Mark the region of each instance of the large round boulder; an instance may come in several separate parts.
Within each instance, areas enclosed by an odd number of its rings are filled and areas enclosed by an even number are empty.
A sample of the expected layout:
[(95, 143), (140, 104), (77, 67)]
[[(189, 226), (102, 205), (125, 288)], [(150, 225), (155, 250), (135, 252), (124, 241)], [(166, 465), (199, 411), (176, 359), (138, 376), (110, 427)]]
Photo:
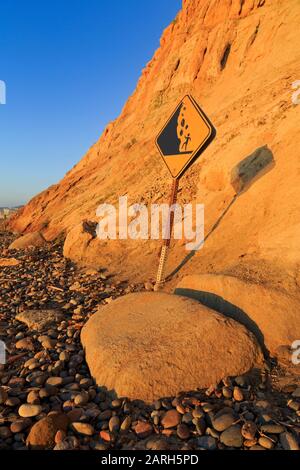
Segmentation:
[(262, 360), (262, 353), (254, 335), (242, 325), (202, 305), (197, 301), (183, 297), (164, 293), (144, 292), (121, 297), (102, 308), (88, 320), (82, 331), (81, 338), (85, 350), (87, 363), (94, 378), (99, 386), (104, 386), (118, 395), (150, 402), (159, 397), (174, 395), (181, 391), (187, 391), (197, 388), (205, 388), (220, 381), (224, 376), (237, 375), (245, 373)]

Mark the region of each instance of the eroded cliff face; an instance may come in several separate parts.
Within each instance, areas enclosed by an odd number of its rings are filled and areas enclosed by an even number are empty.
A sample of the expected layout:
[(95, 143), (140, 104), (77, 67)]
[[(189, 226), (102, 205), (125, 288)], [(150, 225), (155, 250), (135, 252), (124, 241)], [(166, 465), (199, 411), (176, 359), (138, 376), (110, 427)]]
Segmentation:
[[(155, 137), (179, 100), (187, 93), (191, 93), (217, 127), (217, 138), (199, 160), (187, 171), (180, 184), (179, 203), (192, 202), (205, 203), (205, 231), (208, 236), (203, 248), (178, 271), (175, 278), (186, 273), (211, 272), (225, 272), (295, 290), (300, 282), (300, 252), (298, 248), (300, 232), (299, 184), (300, 180), (299, 145), (300, 106), (292, 104), (292, 83), (300, 78), (300, 0), (185, 0), (181, 11), (162, 35), (160, 46), (143, 71), (134, 93), (128, 100), (120, 116), (108, 125), (100, 139), (62, 180), (34, 198), (12, 219), (11, 228), (21, 232), (41, 230), (47, 239), (53, 239), (61, 233), (70, 233), (65, 255), (81, 262), (106, 267), (120, 276), (135, 280), (145, 280), (155, 276), (159, 241), (99, 241), (78, 226), (83, 219), (97, 221), (96, 208), (101, 202), (116, 203), (119, 196), (127, 195), (129, 204), (136, 202), (167, 202), (170, 190), (170, 176), (155, 147)], [(229, 179), (232, 168), (257, 148), (267, 144), (274, 156), (275, 165), (237, 197)], [(187, 254), (182, 241), (174, 241), (167, 272), (174, 270)]]

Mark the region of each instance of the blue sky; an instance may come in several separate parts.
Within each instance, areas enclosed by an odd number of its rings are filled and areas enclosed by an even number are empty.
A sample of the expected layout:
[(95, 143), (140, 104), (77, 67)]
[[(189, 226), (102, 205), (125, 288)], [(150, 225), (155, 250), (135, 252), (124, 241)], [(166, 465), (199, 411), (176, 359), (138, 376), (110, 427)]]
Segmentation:
[(181, 7), (181, 0), (115, 0), (111, 2), (104, 0), (0, 0), (0, 80), (5, 81), (7, 89), (7, 104), (0, 106), (0, 207), (23, 204), (34, 195), (59, 180), (84, 154), (99, 137), (106, 124), (119, 114), (127, 98), (133, 91), (142, 69), (159, 45), (159, 39), (163, 30), (174, 18)]

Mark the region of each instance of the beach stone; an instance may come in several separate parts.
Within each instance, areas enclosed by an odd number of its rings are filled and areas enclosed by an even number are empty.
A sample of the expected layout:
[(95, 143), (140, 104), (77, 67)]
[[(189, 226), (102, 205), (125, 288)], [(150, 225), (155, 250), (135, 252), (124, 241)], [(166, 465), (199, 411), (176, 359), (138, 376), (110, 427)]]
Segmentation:
[(89, 399), (89, 394), (86, 392), (84, 391), (79, 394), (75, 396), (74, 401), (75, 405), (80, 406), (82, 406), (88, 403)]
[(53, 449), (55, 442), (55, 435), (59, 430), (66, 431), (69, 423), (69, 419), (65, 414), (59, 413), (55, 413), (43, 418), (34, 424), (31, 429), (26, 441), (26, 445), (31, 449), (36, 450)]
[(239, 387), (235, 386), (237, 387), (234, 387), (233, 392), (233, 398), (237, 401), (239, 402), (244, 400), (244, 395), (242, 391)]
[(294, 435), (289, 432), (285, 432), (280, 434), (280, 442), (284, 450), (299, 450), (299, 444), (297, 440)]
[(150, 423), (142, 421), (139, 420), (136, 425), (135, 424), (134, 430), (137, 436), (142, 439), (147, 437), (152, 433), (153, 429)]
[(71, 428), (77, 432), (77, 433), (88, 436), (92, 436), (93, 435), (95, 431), (93, 426), (92, 425), (88, 423), (78, 422), (73, 422), (71, 426), (73, 427)]
[[(262, 360), (260, 348), (254, 336), (242, 325), (202, 305), (195, 300), (160, 292), (142, 292), (119, 297), (108, 305), (100, 307), (99, 311), (90, 318), (82, 329), (81, 338), (89, 368), (97, 384), (115, 390), (118, 395), (151, 402), (160, 397), (175, 395), (183, 390), (191, 390), (197, 388), (208, 388), (211, 384), (220, 382), (223, 377), (245, 373)], [(199, 360), (199, 350), (201, 350), (201, 360)]]
[(180, 439), (184, 440), (189, 438), (190, 436), (190, 431), (189, 427), (185, 424), (179, 424), (177, 427), (177, 435)]
[(217, 448), (217, 441), (214, 437), (208, 436), (202, 436), (197, 439), (197, 445), (201, 448), (205, 449), (206, 450), (216, 450)]
[(58, 387), (62, 386), (63, 382), (63, 378), (59, 376), (50, 376), (46, 381), (46, 385), (49, 385), (54, 387)]
[(109, 431), (105, 430), (101, 430), (99, 434), (100, 438), (106, 442), (110, 442), (112, 439), (111, 433)]
[(16, 315), (16, 319), (21, 322), (26, 324), (29, 329), (39, 331), (45, 330), (54, 324), (55, 325), (63, 320), (64, 317), (61, 311), (57, 309), (41, 309), (37, 310), (29, 310), (21, 312)]
[(146, 440), (145, 445), (146, 449), (149, 450), (155, 451), (168, 450), (168, 444), (165, 437), (162, 437), (159, 436), (155, 437), (150, 437), (150, 438)]
[(284, 426), (276, 424), (268, 424), (268, 423), (260, 426), (260, 428), (261, 432), (269, 434), (279, 434), (284, 433), (285, 429)]
[(16, 258), (0, 258), (0, 267), (10, 267), (19, 266), (17, 265), (21, 264), (21, 260), (17, 260)]
[(171, 428), (176, 426), (180, 423), (181, 417), (179, 413), (174, 409), (170, 410), (168, 410), (164, 415), (161, 421), (162, 426), (166, 429)]
[(235, 426), (231, 426), (221, 433), (220, 437), (220, 441), (225, 445), (229, 447), (233, 447), (238, 448), (242, 446), (243, 441), (241, 433), (241, 429), (239, 425), (233, 425)]
[(17, 349), (22, 349), (30, 351), (34, 351), (35, 348), (34, 345), (33, 341), (31, 337), (24, 337), (26, 338), (21, 339), (18, 341), (17, 341), (16, 345), (15, 345)]
[(212, 419), (212, 424), (215, 430), (219, 432), (221, 432), (232, 426), (232, 425), (236, 419), (232, 410), (227, 409), (219, 411)]
[(20, 416), (24, 418), (28, 418), (37, 416), (41, 413), (42, 409), (42, 406), (35, 404), (22, 404), (19, 409), (18, 412)]
[(113, 416), (109, 421), (109, 429), (111, 432), (115, 432), (119, 430), (120, 428), (120, 420), (118, 416)]
[(27, 403), (32, 404), (40, 404), (39, 390), (33, 390), (35, 391), (30, 391), (27, 396)]
[(263, 436), (259, 438), (258, 443), (258, 444), (267, 449), (272, 449), (274, 446), (274, 444), (270, 438)]
[(243, 424), (241, 431), (243, 437), (248, 440), (253, 440), (255, 437), (257, 431), (257, 427), (255, 423), (251, 421), (250, 421)]
[(222, 393), (225, 398), (229, 398), (230, 399), (232, 397), (233, 393), (230, 387), (224, 386), (222, 389)]
[(43, 348), (46, 349), (55, 349), (56, 341), (57, 340), (47, 337), (41, 342)]
[(125, 431), (129, 429), (131, 425), (132, 421), (132, 418), (129, 416), (127, 416), (123, 421), (121, 424), (120, 430)]
[(18, 433), (20, 433), (26, 429), (30, 426), (31, 426), (32, 422), (30, 418), (26, 418), (22, 419), (17, 419), (13, 422), (11, 423), (10, 428), (11, 432), (15, 434)]

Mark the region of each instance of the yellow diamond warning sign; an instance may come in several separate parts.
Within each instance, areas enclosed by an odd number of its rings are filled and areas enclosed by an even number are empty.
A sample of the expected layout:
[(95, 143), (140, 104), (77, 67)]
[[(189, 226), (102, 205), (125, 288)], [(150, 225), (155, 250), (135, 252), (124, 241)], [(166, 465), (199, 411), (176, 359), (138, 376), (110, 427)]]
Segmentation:
[(214, 138), (216, 134), (215, 128), (201, 109), (190, 95), (186, 95), (181, 101), (161, 131), (156, 139), (156, 144), (160, 153), (168, 168), (173, 178), (179, 178), (189, 166), (205, 149)]

